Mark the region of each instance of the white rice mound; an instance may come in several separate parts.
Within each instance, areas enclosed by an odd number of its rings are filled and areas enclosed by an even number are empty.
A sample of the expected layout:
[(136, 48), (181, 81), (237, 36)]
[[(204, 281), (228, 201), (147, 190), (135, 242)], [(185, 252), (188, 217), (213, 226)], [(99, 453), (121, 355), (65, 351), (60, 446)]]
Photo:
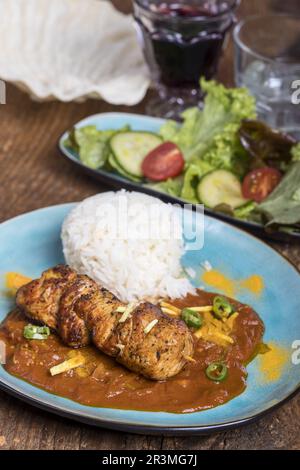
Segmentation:
[[(184, 252), (184, 245), (180, 218), (178, 209), (155, 198), (135, 192), (123, 191), (102, 193), (84, 200), (73, 209), (64, 221), (61, 234), (65, 259), (67, 264), (78, 272), (89, 276), (99, 284), (112, 292), (121, 300), (125, 302), (133, 302), (146, 300), (155, 301), (164, 298), (181, 298), (195, 290), (186, 277), (182, 269), (180, 260)], [(166, 233), (162, 234), (161, 229), (166, 229)], [(122, 228), (117, 233), (116, 227)]]

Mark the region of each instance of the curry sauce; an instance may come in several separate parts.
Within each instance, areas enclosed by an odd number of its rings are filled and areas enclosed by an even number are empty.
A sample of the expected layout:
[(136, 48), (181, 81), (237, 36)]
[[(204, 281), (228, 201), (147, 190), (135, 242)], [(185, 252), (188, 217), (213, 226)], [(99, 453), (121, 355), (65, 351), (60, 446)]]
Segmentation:
[[(18, 309), (9, 314), (0, 327), (0, 339), (6, 343), (7, 355), (5, 367), (7, 372), (51, 393), (65, 397), (85, 405), (100, 407), (181, 413), (188, 413), (208, 409), (225, 403), (243, 392), (246, 386), (247, 373), (245, 366), (254, 357), (262, 338), (264, 331), (263, 323), (255, 311), (248, 306), (237, 302), (232, 302), (239, 314), (235, 320), (231, 336), (235, 342), (226, 347), (195, 337), (195, 352), (193, 357), (179, 374), (165, 381), (151, 381), (126, 369), (115, 361), (91, 346), (80, 349), (86, 360), (85, 365), (56, 376), (51, 376), (49, 369), (74, 355), (74, 349), (65, 346), (56, 334), (51, 334), (47, 340), (41, 341), (24, 339), (23, 330), (28, 322)], [(214, 294), (198, 290), (197, 295), (189, 295), (183, 299), (172, 301), (172, 304), (180, 308), (205, 305), (212, 305)], [(215, 382), (208, 379), (205, 372), (208, 365), (216, 361), (225, 362), (228, 368), (228, 377), (223, 382)]]

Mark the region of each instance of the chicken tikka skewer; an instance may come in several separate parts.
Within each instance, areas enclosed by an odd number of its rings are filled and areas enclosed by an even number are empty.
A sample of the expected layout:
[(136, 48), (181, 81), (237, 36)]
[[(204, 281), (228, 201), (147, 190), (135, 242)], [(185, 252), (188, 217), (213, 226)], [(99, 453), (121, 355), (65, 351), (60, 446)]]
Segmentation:
[(157, 305), (145, 302), (129, 307), (115, 297), (112, 293), (96, 284), (91, 278), (77, 273), (69, 267), (64, 265), (59, 265), (44, 272), (40, 278), (29, 283), (19, 289), (16, 298), (17, 305), (29, 319), (44, 324), (49, 327), (59, 335), (64, 343), (73, 348), (78, 348), (86, 346), (92, 342), (99, 350), (110, 356), (129, 369), (148, 378), (156, 380), (165, 380), (179, 373), (193, 354), (193, 337), (185, 323), (178, 319), (165, 315)]

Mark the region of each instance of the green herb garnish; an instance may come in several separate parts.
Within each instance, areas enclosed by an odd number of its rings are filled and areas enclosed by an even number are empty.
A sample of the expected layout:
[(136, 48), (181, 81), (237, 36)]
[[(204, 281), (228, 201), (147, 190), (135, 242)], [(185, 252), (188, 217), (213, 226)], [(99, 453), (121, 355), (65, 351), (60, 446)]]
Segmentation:
[(234, 308), (226, 298), (220, 296), (216, 296), (214, 299), (213, 304), (213, 312), (215, 316), (219, 319), (226, 319), (231, 315), (234, 313)]
[(228, 370), (227, 366), (223, 363), (219, 362), (213, 362), (208, 366), (206, 370), (206, 374), (207, 378), (213, 381), (218, 382), (224, 381), (227, 378), (228, 374)]
[(23, 334), (23, 335), (26, 339), (35, 340), (44, 340), (48, 338), (50, 334), (50, 330), (49, 327), (45, 326), (40, 326), (29, 324), (24, 327)]
[(195, 329), (199, 329), (202, 325), (203, 323), (203, 319), (201, 315), (199, 313), (192, 310), (188, 308), (184, 308), (181, 313), (181, 317), (186, 324), (190, 327)]

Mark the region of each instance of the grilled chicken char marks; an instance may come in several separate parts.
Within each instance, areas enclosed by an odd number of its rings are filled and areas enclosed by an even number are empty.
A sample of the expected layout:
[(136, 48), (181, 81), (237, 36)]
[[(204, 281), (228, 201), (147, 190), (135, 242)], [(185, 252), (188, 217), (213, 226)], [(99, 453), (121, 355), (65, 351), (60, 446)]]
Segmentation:
[[(88, 276), (80, 275), (66, 266), (59, 266), (44, 272), (39, 280), (33, 281), (17, 291), (17, 304), (28, 318), (47, 325), (57, 332), (65, 343), (73, 347), (81, 347), (93, 342), (98, 349), (112, 357), (129, 369), (151, 379), (164, 380), (177, 374), (183, 368), (187, 361), (187, 356), (193, 356), (193, 338), (187, 327), (182, 321), (171, 318), (161, 312), (161, 309), (150, 303), (142, 303), (133, 310), (124, 322), (120, 322), (122, 315), (117, 309), (126, 306), (111, 293), (105, 289), (100, 287), (92, 280)], [(158, 321), (149, 332), (145, 331), (146, 327), (154, 320)]]
[[(116, 348), (118, 352), (116, 360), (130, 369), (144, 376), (157, 380), (163, 380), (167, 377), (175, 376), (183, 368), (186, 363), (186, 357), (193, 354), (193, 339), (186, 326), (182, 321), (173, 319), (162, 313), (160, 308), (150, 303), (146, 302), (139, 305), (132, 313), (125, 323), (119, 323), (115, 329), (110, 340), (110, 346), (113, 352)], [(149, 332), (145, 334), (145, 330), (154, 320), (158, 320), (157, 322)]]
[(96, 291), (94, 291), (87, 295), (81, 297), (77, 303), (75, 309), (78, 314), (85, 318), (86, 323), (89, 329), (92, 333), (92, 340), (96, 347), (106, 354), (112, 356), (116, 355), (107, 345), (114, 330), (118, 324), (122, 314), (116, 311), (118, 307), (124, 307), (124, 304), (117, 299), (112, 293), (103, 288), (98, 287)]
[(67, 266), (59, 265), (44, 272), (40, 278), (29, 283), (19, 289), (17, 293), (17, 303), (22, 309), (25, 315), (30, 319), (43, 324), (47, 325), (54, 330), (57, 330), (58, 313), (60, 305), (60, 301), (63, 294), (70, 284), (77, 279), (77, 274)]
[(65, 343), (74, 348), (82, 347), (88, 345), (91, 341), (91, 336), (89, 328), (85, 318), (84, 312), (77, 308), (77, 302), (84, 296), (94, 294), (98, 289), (97, 284), (87, 276), (83, 275), (78, 275), (75, 281), (70, 284), (61, 298), (57, 323), (57, 328), (60, 336)]

